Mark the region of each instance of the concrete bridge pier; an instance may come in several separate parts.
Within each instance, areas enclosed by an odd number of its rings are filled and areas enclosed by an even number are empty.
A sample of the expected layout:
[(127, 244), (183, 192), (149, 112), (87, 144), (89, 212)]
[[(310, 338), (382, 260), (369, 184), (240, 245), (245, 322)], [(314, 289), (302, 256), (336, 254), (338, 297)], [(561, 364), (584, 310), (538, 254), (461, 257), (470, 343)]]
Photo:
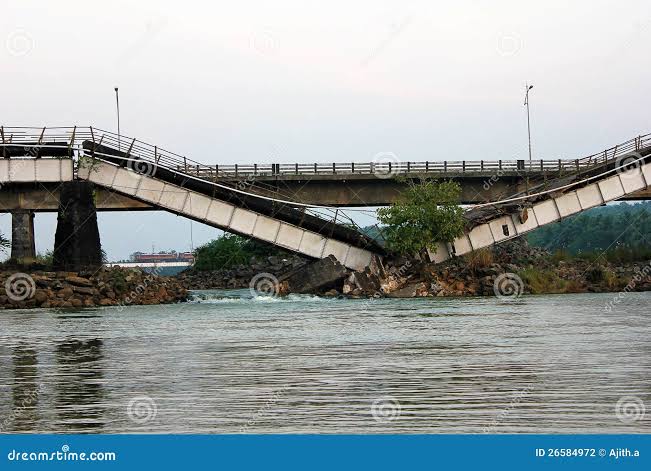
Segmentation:
[(11, 259), (18, 264), (30, 264), (34, 262), (36, 254), (35, 250), (34, 227), (34, 211), (28, 210), (14, 210), (12, 213), (12, 229), (11, 252)]
[(73, 181), (62, 184), (60, 192), (60, 200), (54, 251), (54, 270), (70, 271), (93, 270), (98, 269), (102, 264), (102, 257), (96, 210), (94, 199), (94, 187), (91, 183), (82, 181)]

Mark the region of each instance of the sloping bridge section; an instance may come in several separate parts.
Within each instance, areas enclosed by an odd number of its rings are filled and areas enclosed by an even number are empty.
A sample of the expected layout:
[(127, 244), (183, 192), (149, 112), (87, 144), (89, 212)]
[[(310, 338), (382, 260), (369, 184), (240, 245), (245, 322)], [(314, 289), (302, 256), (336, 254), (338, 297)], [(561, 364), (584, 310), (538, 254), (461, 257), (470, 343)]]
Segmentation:
[(343, 241), (322, 234), (329, 229), (327, 221), (321, 221), (321, 230), (311, 230), (287, 222), (277, 217), (277, 213), (270, 216), (241, 207), (233, 203), (214, 198), (195, 190), (106, 162), (98, 162), (90, 166), (79, 168), (78, 177), (166, 210), (207, 224), (229, 232), (251, 237), (272, 244), (315, 258), (323, 258), (333, 254), (345, 266), (357, 270), (362, 269), (370, 264), (373, 251), (358, 246), (365, 242), (361, 237), (355, 246), (350, 240)]
[(430, 260), (437, 263), (515, 238), (541, 227), (604, 204), (621, 199), (636, 192), (651, 188), (651, 139), (647, 136), (630, 141), (615, 151), (610, 159), (606, 158), (594, 167), (570, 177), (562, 178), (540, 187), (531, 194), (515, 195), (503, 201), (475, 206), (465, 213), (468, 223), (468, 228), (464, 234), (450, 243), (439, 243), (435, 252), (428, 250)]

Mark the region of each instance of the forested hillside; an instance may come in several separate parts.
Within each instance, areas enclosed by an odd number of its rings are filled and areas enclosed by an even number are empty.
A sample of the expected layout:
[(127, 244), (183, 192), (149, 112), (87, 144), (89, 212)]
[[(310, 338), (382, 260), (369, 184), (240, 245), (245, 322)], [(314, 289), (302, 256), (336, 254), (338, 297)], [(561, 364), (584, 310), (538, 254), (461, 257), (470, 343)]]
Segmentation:
[(620, 250), (647, 252), (651, 250), (651, 202), (634, 203), (624, 203), (594, 208), (586, 212), (568, 218), (560, 222), (543, 227), (529, 234), (528, 239), (531, 245), (543, 247), (553, 252), (558, 251), (565, 251), (570, 254), (575, 255), (590, 252), (598, 252)]

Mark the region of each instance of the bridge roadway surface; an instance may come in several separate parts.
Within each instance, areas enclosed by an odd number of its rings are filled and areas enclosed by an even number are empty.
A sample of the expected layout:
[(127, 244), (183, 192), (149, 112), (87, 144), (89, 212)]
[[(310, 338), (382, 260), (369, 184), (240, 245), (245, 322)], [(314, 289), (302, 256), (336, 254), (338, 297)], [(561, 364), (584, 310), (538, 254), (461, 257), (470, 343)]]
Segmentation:
[[(411, 176), (434, 175), (481, 181), (482, 189), (489, 190), (512, 179), (524, 180), (528, 190), (536, 195), (523, 196), (515, 202), (468, 213), (469, 222), (466, 233), (450, 243), (439, 244), (438, 250), (429, 256), (437, 262), (506, 240), (568, 216), (614, 200), (646, 197), (651, 179), (651, 140), (648, 135), (639, 137), (595, 155), (573, 160), (526, 162), (483, 162), (403, 163), (390, 160), (367, 164), (350, 164), (348, 170), (336, 164), (326, 174), (318, 165), (307, 169), (294, 164), (291, 177), (283, 166), (255, 167), (251, 169), (204, 166), (146, 144), (104, 131), (67, 130), (65, 146), (60, 141), (44, 139), (45, 128), (38, 141), (27, 132), (7, 144), (4, 127), (2, 149), (5, 159), (0, 159), (0, 181), (5, 183), (0, 194), (24, 194), (16, 200), (23, 210), (29, 200), (27, 187), (40, 188), (49, 193), (34, 210), (45, 210), (47, 200), (53, 209), (57, 194), (48, 187), (77, 178), (94, 182), (106, 195), (98, 198), (100, 209), (129, 205), (130, 200), (138, 201), (139, 209), (159, 208), (218, 227), (226, 231), (252, 237), (315, 258), (333, 255), (348, 268), (361, 269), (370, 265), (373, 253), (383, 255), (383, 248), (350, 228), (314, 217), (295, 207), (296, 203), (282, 204), (247, 194), (264, 186), (264, 181), (326, 181), (346, 184), (350, 181), (376, 182), (380, 186), (393, 182), (396, 175)], [(509, 195), (522, 193), (513, 183)], [(228, 181), (237, 183), (234, 189), (220, 184)], [(628, 170), (622, 165), (632, 161), (634, 165)], [(5, 211), (12, 211), (11, 205), (5, 205)], [(59, 155), (62, 148), (68, 155)]]

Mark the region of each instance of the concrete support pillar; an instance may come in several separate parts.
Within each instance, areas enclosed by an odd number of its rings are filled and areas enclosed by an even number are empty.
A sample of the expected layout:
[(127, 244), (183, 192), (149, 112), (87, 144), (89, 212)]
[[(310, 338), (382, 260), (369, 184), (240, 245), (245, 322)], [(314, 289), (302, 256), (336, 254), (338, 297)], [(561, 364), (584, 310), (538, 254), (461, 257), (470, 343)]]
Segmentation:
[(99, 268), (102, 264), (101, 246), (94, 200), (92, 183), (81, 181), (65, 182), (61, 187), (57, 226), (55, 237), (54, 258), (54, 270), (71, 271), (93, 270)]
[(11, 259), (18, 264), (30, 264), (34, 262), (36, 254), (35, 250), (34, 229), (34, 212), (27, 210), (16, 210), (12, 212), (12, 230), (11, 253)]

